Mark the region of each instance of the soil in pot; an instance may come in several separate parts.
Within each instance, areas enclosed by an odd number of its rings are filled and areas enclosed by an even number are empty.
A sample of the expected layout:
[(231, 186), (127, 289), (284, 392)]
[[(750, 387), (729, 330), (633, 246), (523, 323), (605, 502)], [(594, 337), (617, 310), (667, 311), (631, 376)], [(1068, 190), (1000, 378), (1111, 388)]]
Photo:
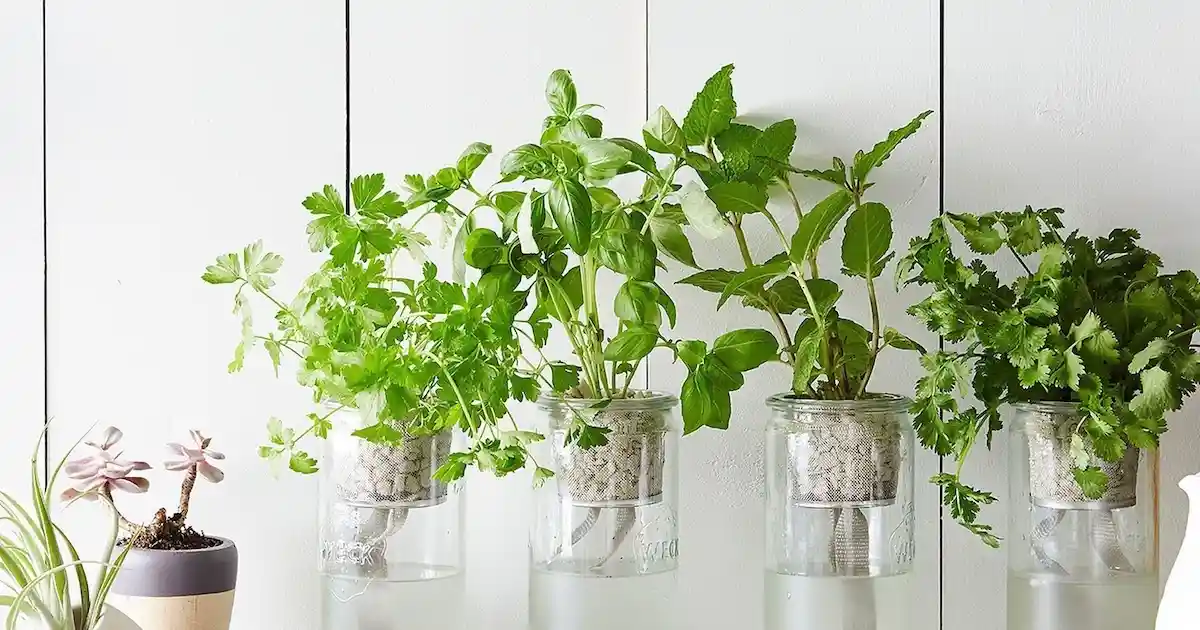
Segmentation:
[(177, 513), (168, 517), (164, 509), (159, 509), (151, 524), (130, 537), (119, 541), (120, 545), (143, 549), (171, 551), (197, 550), (215, 547), (222, 543), (219, 539), (207, 536), (186, 524), (184, 515)]

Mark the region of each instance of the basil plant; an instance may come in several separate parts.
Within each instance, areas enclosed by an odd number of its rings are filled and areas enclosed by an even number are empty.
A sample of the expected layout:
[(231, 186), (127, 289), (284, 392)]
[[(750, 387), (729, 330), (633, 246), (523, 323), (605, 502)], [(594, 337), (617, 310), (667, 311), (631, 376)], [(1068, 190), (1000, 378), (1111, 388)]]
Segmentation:
[[(594, 115), (597, 105), (579, 104), (575, 82), (565, 69), (552, 72), (545, 88), (549, 112), (538, 139), (508, 151), (499, 162), (499, 180), (485, 187), (472, 180), (473, 171), (447, 167), (428, 179), (410, 175), (408, 181), (431, 205), (448, 207), (465, 215), (458, 239), (463, 261), (481, 274), (477, 283), (487, 302), (507, 312), (517, 313), (514, 330), (537, 355), (510, 379), (515, 400), (531, 399), (540, 390), (567, 397), (604, 401), (629, 397), (637, 369), (657, 347), (682, 357), (699, 342), (671, 339), (664, 331), (675, 324), (677, 306), (657, 278), (666, 258), (694, 267), (694, 252), (683, 228), (688, 222), (677, 201), (677, 177), (687, 166), (684, 133), (664, 108), (657, 109), (642, 129), (642, 141), (605, 135), (602, 121)], [(750, 369), (775, 356), (775, 349), (740, 343), (736, 333), (716, 341), (740, 371)], [(605, 444), (607, 429), (588, 425), (580, 416), (568, 432), (568, 441), (584, 446)], [(574, 352), (570, 361), (545, 356), (552, 328), (559, 329)], [(601, 305), (597, 290), (604, 274), (615, 275), (619, 287), (612, 305)], [(489, 152), (478, 143), (467, 154), (480, 161)], [(616, 190), (638, 191), (624, 198)], [(617, 322), (607, 330), (601, 320)]]
[[(905, 139), (916, 133), (930, 112), (923, 113), (866, 152), (859, 151), (849, 163), (835, 157), (829, 170), (799, 170), (788, 163), (797, 137), (794, 120), (781, 120), (762, 129), (736, 120), (731, 64), (712, 76), (695, 98), (683, 124), (682, 157), (699, 175), (703, 185), (690, 185), (682, 194), (682, 212), (712, 237), (732, 233), (741, 256), (741, 269), (708, 268), (679, 281), (718, 294), (718, 309), (735, 296), (745, 305), (768, 313), (774, 330), (745, 330), (744, 341), (766, 349), (783, 349), (778, 360), (792, 368), (792, 393), (805, 399), (850, 400), (870, 397), (869, 382), (880, 354), (887, 347), (908, 350), (920, 349), (917, 343), (882, 322), (877, 297), (877, 280), (892, 259), (892, 212), (882, 203), (868, 199), (871, 175)], [(682, 347), (681, 357), (691, 370), (684, 386), (685, 416), (692, 399), (693, 422), (717, 428), (727, 428), (730, 414), (729, 393), (743, 386), (737, 371), (744, 367), (717, 348), (695, 343)], [(823, 274), (818, 263), (818, 252), (843, 221), (842, 275), (863, 281), (870, 307), (870, 320), (866, 326), (842, 316), (837, 308), (844, 291), (837, 281)], [(811, 208), (803, 209), (789, 176), (794, 173), (833, 185), (833, 192)], [(749, 221), (764, 220), (780, 248), (764, 260), (751, 251), (745, 229)], [(781, 211), (768, 202), (771, 190), (783, 191), (787, 199), (787, 208)], [(797, 227), (790, 235), (783, 228), (788, 214)]]
[[(542, 437), (519, 429), (506, 408), (507, 400), (528, 391), (529, 381), (516, 371), (521, 347), (514, 330), (517, 309), (511, 300), (495, 300), (493, 283), (467, 285), (438, 279), (436, 266), (425, 261), (419, 275), (399, 275), (396, 270), (401, 256), (424, 260), (423, 250), (430, 240), (413, 226), (430, 213), (445, 214), (451, 222), (457, 210), (445, 201), (443, 180), (465, 181), (489, 149), (474, 144), (455, 166), (428, 180), (410, 177), (407, 196), (386, 189), (383, 174), (360, 176), (351, 183), (352, 212), (346, 212), (340, 192), (330, 185), (306, 198), (303, 205), (313, 217), (307, 228), (310, 250), (323, 254), (325, 259), (290, 301), (279, 298), (272, 289), (284, 259), (263, 249), (261, 241), (220, 257), (202, 275), (207, 283), (234, 286), (234, 311), (242, 320), (242, 337), (228, 370), (240, 371), (249, 348), (262, 346), (277, 372), (285, 357), (293, 357), (299, 381), (311, 390), (314, 402), (324, 405), (294, 429), (273, 418), (268, 425), (269, 443), (259, 449), (262, 458), (286, 460), (294, 472), (315, 473), (318, 462), (300, 446), (306, 437), (326, 438), (332, 427), (331, 416), (343, 409), (356, 409), (374, 422), (353, 432), (356, 437), (378, 444), (398, 444), (407, 436), (431, 435), (456, 427), (470, 437), (470, 450), (451, 454), (434, 475), (446, 483), (462, 476), (469, 465), (500, 476), (520, 469), (531, 459), (525, 445)], [(272, 308), (273, 329), (257, 331), (251, 312), (251, 297), (257, 295)]]

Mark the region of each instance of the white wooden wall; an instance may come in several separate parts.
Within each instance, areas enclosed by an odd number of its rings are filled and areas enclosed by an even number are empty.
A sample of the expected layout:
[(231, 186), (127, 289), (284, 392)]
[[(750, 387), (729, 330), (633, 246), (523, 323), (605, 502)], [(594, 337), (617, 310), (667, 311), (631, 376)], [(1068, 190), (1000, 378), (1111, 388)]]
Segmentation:
[[(1043, 204), (1068, 207), (1075, 224), (1094, 233), (1118, 225), (1138, 226), (1171, 266), (1195, 268), (1193, 148), (1200, 130), (1192, 115), (1200, 101), (1192, 25), (1200, 11), (1178, 3), (1171, 11), (1131, 1), (1059, 4), (856, 0), (747, 0), (737, 5), (666, 0), (405, 1), (383, 0), (218, 0), (202, 2), (47, 0), (44, 32), (41, 2), (10, 0), (0, 4), (0, 299), (0, 486), (22, 489), (28, 448), (47, 413), (57, 418), (51, 437), (56, 455), (93, 421), (125, 427), (131, 452), (147, 453), (194, 426), (206, 428), (229, 455), (226, 484), (197, 491), (196, 522), (239, 541), (244, 560), (234, 630), (316, 630), (315, 480), (272, 476), (254, 454), (266, 417), (297, 415), (307, 396), (287, 374), (277, 380), (259, 359), (238, 377), (224, 373), (236, 331), (227, 293), (199, 282), (199, 274), (212, 257), (260, 237), (287, 260), (280, 285), (288, 291), (311, 269), (299, 200), (322, 184), (342, 184), (347, 170), (399, 175), (450, 163), (471, 140), (490, 142), (500, 151), (537, 134), (545, 75), (555, 67), (572, 68), (584, 102), (601, 102), (607, 129), (635, 135), (649, 107), (662, 104), (681, 115), (708, 74), (733, 61), (739, 108), (751, 118), (795, 117), (800, 129), (795, 158), (814, 163), (867, 146), (924, 109), (940, 110), (882, 169), (877, 194), (896, 211), (898, 244), (922, 228), (940, 209), (978, 211)], [(689, 628), (760, 628), (762, 398), (787, 386), (785, 373), (764, 373), (735, 398), (734, 424), (727, 433), (703, 432), (685, 441), (682, 582)], [(987, 550), (940, 516), (936, 493), (923, 485), (917, 498), (919, 590), (914, 628), (999, 630), (1003, 625), (1004, 554)], [(468, 555), (472, 627), (487, 630), (523, 629), (528, 491), (524, 480), (472, 479)], [(1177, 416), (1164, 454), (1163, 563), (1166, 570), (1178, 547), (1187, 505), (1173, 481), (1200, 467), (1195, 405)], [(712, 296), (682, 287), (674, 293), (684, 317), (679, 334), (709, 338), (762, 317), (732, 304), (712, 315)], [(876, 386), (905, 394), (917, 376), (916, 362), (893, 355)], [(971, 478), (1003, 492), (1003, 453), (973, 463)], [(648, 366), (651, 387), (677, 390), (683, 374), (665, 359)], [(909, 296), (887, 295), (886, 319), (900, 329), (917, 332), (902, 310)], [(728, 242), (698, 251), (706, 265), (733, 264), (736, 252)], [(155, 476), (155, 496), (136, 508), (171, 500), (172, 478)], [(938, 460), (923, 454), (916, 464), (920, 480), (938, 470)], [(997, 506), (986, 517), (1004, 529), (1005, 509)], [(46, 71), (45, 142), (42, 137), (42, 70)], [(759, 229), (751, 238), (767, 254), (766, 233)], [(798, 181), (808, 200), (821, 189)]]

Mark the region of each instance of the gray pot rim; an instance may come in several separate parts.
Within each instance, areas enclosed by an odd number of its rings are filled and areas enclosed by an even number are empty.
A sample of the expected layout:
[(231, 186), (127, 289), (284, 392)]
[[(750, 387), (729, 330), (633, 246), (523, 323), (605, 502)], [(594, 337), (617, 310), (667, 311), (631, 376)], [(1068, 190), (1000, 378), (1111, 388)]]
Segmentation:
[(130, 548), (112, 586), (112, 594), (139, 597), (169, 597), (192, 596), (225, 592), (235, 590), (238, 565), (238, 551), (235, 543), (226, 537), (205, 536), (220, 541), (219, 545), (203, 549), (165, 550)]

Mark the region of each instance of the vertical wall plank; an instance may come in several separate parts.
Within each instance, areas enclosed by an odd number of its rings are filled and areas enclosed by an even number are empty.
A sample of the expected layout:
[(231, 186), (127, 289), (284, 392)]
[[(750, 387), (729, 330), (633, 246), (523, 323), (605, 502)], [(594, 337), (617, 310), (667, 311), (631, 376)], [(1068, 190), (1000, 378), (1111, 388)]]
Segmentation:
[[(1199, 125), (1193, 113), (1200, 102), (1200, 78), (1189, 61), (1195, 53), (1194, 23), (1200, 16), (1200, 8), (1184, 4), (1164, 12), (1144, 3), (1114, 2), (1077, 5), (1025, 3), (946, 3), (946, 205), (949, 212), (1058, 206), (1067, 208), (1066, 223), (1094, 236), (1119, 226), (1141, 229), (1146, 246), (1162, 254), (1167, 269), (1200, 268), (1200, 256), (1195, 249), (1195, 203), (1200, 183), (1193, 175)], [(956, 560), (946, 566), (947, 628), (967, 627), (994, 630), (1004, 627), (1004, 554), (987, 550), (958, 529), (948, 525), (945, 555)], [(1172, 429), (1164, 439), (1162, 531), (1164, 576), (1177, 551), (1188, 506), (1175, 481), (1200, 469), (1200, 431), (1193, 419), (1200, 408), (1195, 401), (1169, 419)], [(981, 453), (965, 471), (970, 481), (998, 490), (1007, 499), (1003, 448), (988, 456)], [(1002, 505), (985, 511), (984, 518), (1006, 530), (1006, 511)]]
[(28, 462), (44, 420), (43, 250), (42, 39), (42, 16), (40, 2), (19, 2), (0, 5), (0, 85), (4, 95), (0, 100), (0, 188), (5, 191), (5, 206), (0, 212), (0, 295), (4, 295), (0, 329), (0, 420), (6, 436), (0, 442), (0, 489), (13, 491), (17, 497), (26, 498)]
[[(545, 78), (557, 67), (571, 70), (578, 86), (580, 103), (601, 103), (606, 133), (636, 137), (644, 120), (644, 1), (628, 0), (590, 4), (544, 0), (499, 3), (487, 0), (455, 2), (395, 2), (383, 0), (353, 0), (351, 13), (352, 169), (354, 173), (384, 172), (396, 187), (404, 173), (428, 173), (454, 163), (462, 149), (475, 140), (492, 144), (497, 152), (479, 171), (477, 182), (495, 182), (500, 155), (520, 144), (536, 140), (548, 110), (544, 95)], [(515, 630), (525, 627), (527, 540), (530, 480), (524, 475), (498, 480), (488, 475), (469, 479), (468, 586), (471, 627), (493, 630)], [(531, 407), (513, 408), (521, 423), (532, 423)], [(441, 229), (435, 220), (424, 223), (434, 235)], [(565, 359), (569, 349), (564, 346), (552, 351)]]
[[(289, 474), (275, 481), (256, 454), (269, 415), (301, 421), (307, 395), (287, 372), (276, 379), (261, 348), (253, 354), (243, 375), (225, 374), (240, 327), (231, 313), (232, 291), (203, 284), (199, 276), (215, 257), (259, 238), (287, 259), (280, 280), (281, 295), (294, 290), (311, 267), (306, 250), (304, 196), (324, 183), (341, 183), (344, 171), (344, 28), (342, 3), (315, 0), (221, 1), (198, 3), (128, 2), (124, 3), (52, 2), (48, 19), (50, 381), (50, 412), (62, 420), (60, 444), (95, 422), (118, 425), (126, 431), (127, 453), (160, 465), (165, 441), (184, 441), (190, 428), (203, 428), (227, 455), (224, 484), (198, 484), (190, 521), (204, 532), (234, 538), (243, 555), (234, 629), (316, 628), (316, 480)], [(154, 470), (150, 498), (123, 502), (138, 519), (148, 518), (155, 507), (177, 501), (179, 476)], [(259, 326), (270, 323), (275, 309), (258, 306)]]
[[(739, 110), (751, 121), (795, 117), (800, 131), (794, 162), (825, 167), (830, 155), (851, 156), (858, 148), (867, 148), (923, 110), (936, 108), (938, 100), (938, 18), (936, 2), (742, 2), (737, 8), (676, 0), (653, 0), (649, 16), (649, 79), (651, 107), (663, 104), (681, 118), (706, 78), (725, 63), (737, 63), (734, 81)], [(763, 568), (762, 439), (767, 414), (764, 398), (788, 388), (789, 378), (783, 369), (758, 372), (734, 398), (734, 415), (728, 432), (705, 430), (684, 439), (683, 534), (683, 592), (688, 593), (688, 627), (761, 628)], [(938, 213), (937, 119), (930, 119), (927, 127), (900, 150), (879, 173), (875, 197), (894, 209), (898, 247)], [(936, 494), (923, 481), (937, 470), (937, 459), (921, 452), (917, 464), (918, 577), (913, 628), (937, 628), (938, 543)], [(682, 316), (677, 336), (710, 339), (729, 329), (771, 325), (764, 314), (730, 303), (716, 314), (714, 295), (680, 286), (674, 292)], [(883, 357), (873, 388), (909, 395), (917, 369), (915, 357), (892, 354)], [(903, 312), (905, 299), (883, 285), (884, 321), (934, 345)], [(699, 261), (706, 267), (741, 268), (732, 240), (711, 244), (697, 240)], [(684, 378), (683, 368), (660, 356), (651, 366), (652, 386), (676, 389)], [(780, 249), (765, 223), (749, 221), (751, 246), (760, 262)], [(867, 312), (865, 293), (856, 283), (846, 282), (845, 315), (862, 321)], [(807, 207), (828, 189), (796, 179)], [(830, 247), (824, 269), (839, 269), (836, 247)]]

